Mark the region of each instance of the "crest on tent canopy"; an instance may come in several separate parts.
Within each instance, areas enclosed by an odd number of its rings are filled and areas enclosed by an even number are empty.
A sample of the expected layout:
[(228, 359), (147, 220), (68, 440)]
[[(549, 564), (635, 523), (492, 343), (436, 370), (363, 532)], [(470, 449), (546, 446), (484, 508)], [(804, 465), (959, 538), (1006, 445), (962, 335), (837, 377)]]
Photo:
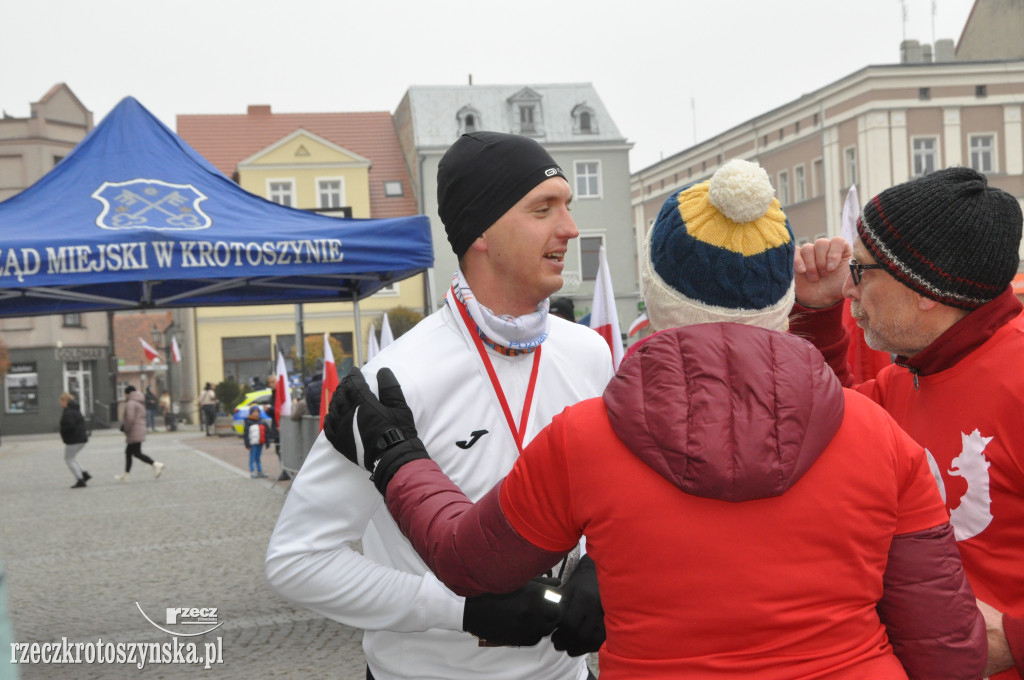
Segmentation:
[(97, 226), (107, 229), (199, 230), (211, 227), (212, 221), (200, 208), (199, 203), (208, 198), (191, 184), (174, 184), (152, 179), (137, 179), (124, 182), (105, 182), (91, 195), (104, 206), (96, 221)]

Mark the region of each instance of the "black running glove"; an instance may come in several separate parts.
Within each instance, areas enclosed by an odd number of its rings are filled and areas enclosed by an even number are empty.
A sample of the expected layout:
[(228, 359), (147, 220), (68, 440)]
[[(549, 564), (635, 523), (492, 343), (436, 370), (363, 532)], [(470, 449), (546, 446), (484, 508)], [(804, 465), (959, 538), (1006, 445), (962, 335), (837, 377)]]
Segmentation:
[(534, 646), (553, 631), (559, 619), (559, 590), (535, 580), (510, 593), (497, 595), (489, 594), (466, 598), (463, 621), (463, 629), (479, 638), (484, 643), (495, 646)]
[(412, 460), (430, 458), (417, 434), (411, 411), (406, 403), (399, 383), (390, 369), (384, 368), (377, 373), (379, 398), (373, 394), (358, 368), (353, 368), (340, 384), (332, 397), (324, 425), (325, 435), (334, 447), (348, 459), (371, 472), (371, 478), (380, 493), (384, 495), (389, 481), (402, 465)]
[(592, 652), (597, 652), (605, 640), (606, 636), (595, 563), (588, 555), (584, 555), (578, 563), (575, 570), (562, 588), (563, 599), (557, 627), (552, 635), (552, 641), (555, 649), (566, 652), (571, 656), (579, 656)]

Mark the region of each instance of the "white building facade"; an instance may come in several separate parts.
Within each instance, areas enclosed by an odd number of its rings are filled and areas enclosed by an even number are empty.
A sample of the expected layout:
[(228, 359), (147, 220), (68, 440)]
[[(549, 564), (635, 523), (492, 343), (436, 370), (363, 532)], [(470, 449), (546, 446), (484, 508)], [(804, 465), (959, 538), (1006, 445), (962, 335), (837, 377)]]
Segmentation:
[(399, 138), (416, 191), (421, 213), (430, 217), (436, 263), (430, 274), (431, 307), (440, 306), (457, 263), (437, 212), (437, 166), (444, 152), (462, 133), (483, 130), (526, 135), (536, 139), (564, 170), (574, 190), (573, 215), (581, 236), (570, 244), (566, 259), (563, 289), (554, 295), (572, 298), (578, 318), (589, 312), (593, 298), (599, 246), (605, 246), (620, 323), (624, 330), (636, 316), (639, 298), (635, 240), (630, 212), (628, 153), (632, 145), (621, 135), (592, 84), (578, 84), (518, 85), (410, 86), (393, 115)]

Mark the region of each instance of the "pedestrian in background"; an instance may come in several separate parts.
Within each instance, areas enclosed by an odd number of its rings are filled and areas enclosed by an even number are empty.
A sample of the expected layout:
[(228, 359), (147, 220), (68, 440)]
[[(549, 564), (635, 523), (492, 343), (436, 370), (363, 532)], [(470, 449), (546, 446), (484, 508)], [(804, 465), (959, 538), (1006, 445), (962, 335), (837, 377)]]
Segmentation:
[(555, 298), (551, 298), (550, 302), (549, 313), (576, 324), (574, 307), (574, 303), (572, 299), (567, 297), (559, 297)]
[(77, 481), (71, 488), (85, 488), (87, 481), (92, 477), (78, 462), (76, 457), (88, 440), (88, 434), (85, 419), (77, 402), (69, 392), (63, 392), (58, 399), (63, 410), (59, 425), (61, 438), (65, 445), (65, 461)]
[(159, 407), (164, 419), (165, 425), (165, 430), (169, 432), (176, 430), (175, 415), (173, 411), (173, 404), (169, 392), (164, 390), (159, 399)]
[(125, 405), (124, 416), (121, 428), (125, 434), (126, 442), (125, 457), (126, 455), (125, 473), (114, 476), (117, 481), (128, 482), (133, 458), (137, 458), (153, 467), (154, 477), (159, 478), (164, 468), (164, 464), (154, 460), (142, 452), (142, 443), (146, 437), (145, 409), (143, 396), (130, 384), (125, 390)]
[(158, 399), (148, 385), (145, 390), (144, 400), (146, 424), (147, 431), (155, 431), (155, 416), (158, 405)]
[(211, 383), (207, 382), (198, 400), (201, 422), (201, 428), (205, 430), (206, 437), (213, 434), (216, 417), (217, 400), (215, 392)]
[(256, 404), (250, 408), (243, 430), (243, 443), (250, 452), (249, 465), (252, 479), (268, 477), (262, 472), (261, 459), (263, 447), (267, 442), (268, 427), (262, 422), (260, 410)]

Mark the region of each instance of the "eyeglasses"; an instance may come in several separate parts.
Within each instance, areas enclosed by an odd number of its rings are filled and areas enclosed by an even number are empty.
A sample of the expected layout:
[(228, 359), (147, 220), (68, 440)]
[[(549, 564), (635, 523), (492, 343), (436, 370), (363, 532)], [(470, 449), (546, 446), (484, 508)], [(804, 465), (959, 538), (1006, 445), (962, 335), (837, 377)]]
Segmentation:
[(880, 264), (860, 264), (854, 259), (850, 259), (849, 262), (850, 273), (854, 286), (859, 285), (862, 279), (862, 270), (879, 269), (884, 269)]

